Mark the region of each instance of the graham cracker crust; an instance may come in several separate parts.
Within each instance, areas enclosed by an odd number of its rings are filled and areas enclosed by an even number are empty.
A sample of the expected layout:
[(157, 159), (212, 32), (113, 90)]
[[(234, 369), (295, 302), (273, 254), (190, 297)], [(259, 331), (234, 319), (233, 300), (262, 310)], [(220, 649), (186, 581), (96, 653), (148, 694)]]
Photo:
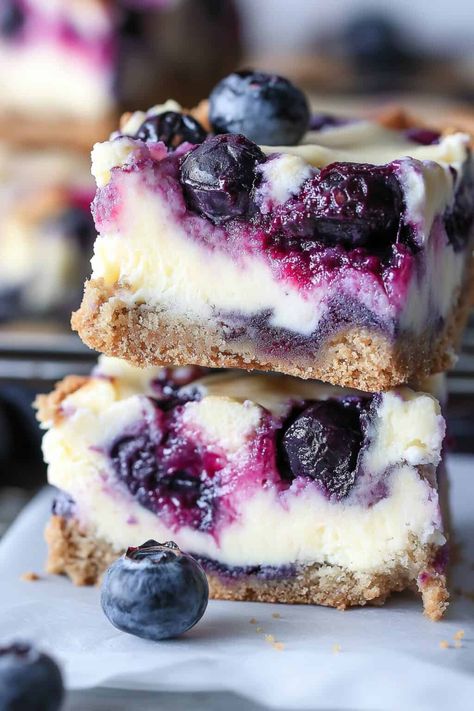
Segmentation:
[(249, 370), (275, 371), (307, 379), (318, 379), (333, 384), (368, 391), (383, 391), (407, 382), (414, 385), (429, 375), (446, 370), (453, 365), (455, 351), (457, 347), (474, 298), (474, 278), (469, 277), (473, 267), (468, 271), (465, 285), (443, 330), (434, 340), (429, 332), (410, 336), (403, 336), (394, 341), (380, 332), (355, 326), (340, 331), (328, 338), (303, 357), (294, 355), (291, 359), (260, 354), (249, 341), (244, 344), (226, 339), (226, 325), (215, 321), (200, 322), (176, 316), (163, 308), (152, 308), (144, 304), (131, 306), (126, 301), (128, 289), (119, 287), (107, 288), (100, 279), (86, 282), (81, 308), (72, 315), (72, 325), (87, 346), (107, 355), (119, 357), (139, 367), (154, 365), (197, 365), (222, 368), (239, 368)]
[[(214, 599), (295, 604), (315, 604), (334, 607), (342, 610), (352, 606), (381, 605), (394, 592), (417, 588), (422, 598), (425, 615), (433, 620), (439, 620), (447, 609), (449, 596), (444, 575), (429, 569), (423, 574), (423, 581), (416, 585), (406, 569), (401, 565), (387, 573), (365, 574), (357, 575), (338, 566), (310, 564), (301, 567), (296, 574), (289, 578), (265, 579), (255, 574), (237, 578), (206, 570), (210, 591), (210, 597)], [(106, 569), (124, 551), (116, 550), (108, 543), (95, 537), (81, 528), (77, 520), (53, 515), (46, 528), (45, 535), (49, 551), (45, 570), (50, 573), (68, 575), (75, 585), (97, 585)], [(433, 553), (424, 549), (415, 547), (410, 553), (414, 563), (422, 569)]]

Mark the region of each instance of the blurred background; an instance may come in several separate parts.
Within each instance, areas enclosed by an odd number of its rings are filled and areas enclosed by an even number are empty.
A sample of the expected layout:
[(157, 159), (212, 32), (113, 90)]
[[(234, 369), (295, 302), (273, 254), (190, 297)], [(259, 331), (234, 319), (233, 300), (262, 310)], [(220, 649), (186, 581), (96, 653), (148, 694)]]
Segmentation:
[[(474, 133), (474, 4), (469, 0), (400, 0), (396, 3), (379, 0), (341, 0), (323, 3), (316, 0), (51, 0), (0, 0), (0, 531), (46, 477), (40, 454), (40, 434), (30, 405), (36, 393), (49, 390), (54, 382), (69, 373), (88, 373), (95, 358), (69, 330), (70, 312), (79, 304), (83, 280), (88, 272), (94, 233), (89, 207), (94, 191), (89, 165), (90, 146), (115, 128), (121, 111), (148, 107), (172, 97), (189, 108), (206, 96), (217, 81), (236, 67), (254, 67), (286, 75), (309, 93), (315, 114), (375, 116), (403, 108), (436, 126), (455, 126)], [(474, 331), (467, 332), (462, 355), (448, 381), (450, 446), (459, 451), (474, 451), (473, 411), (474, 391)]]

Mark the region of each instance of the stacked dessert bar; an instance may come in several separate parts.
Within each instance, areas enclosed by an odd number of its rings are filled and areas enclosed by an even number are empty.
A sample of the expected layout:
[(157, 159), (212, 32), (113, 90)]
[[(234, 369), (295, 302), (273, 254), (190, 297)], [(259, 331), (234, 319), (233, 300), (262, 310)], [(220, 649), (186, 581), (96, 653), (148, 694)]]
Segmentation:
[(38, 400), (50, 481), (60, 489), (47, 530), (50, 571), (68, 574), (77, 584), (95, 583), (111, 560), (127, 547), (151, 539), (172, 539), (204, 565), (214, 598), (348, 606), (382, 603), (392, 591), (419, 590), (427, 616), (439, 620), (447, 606), (447, 539), (442, 450), (445, 425), (438, 400), (440, 373), (450, 364), (469, 309), (474, 212), (473, 174), (468, 135), (416, 129), (393, 130), (372, 122), (311, 119), (305, 95), (281, 77), (242, 71), (222, 80), (197, 112), (186, 112), (174, 102), (126, 115), (110, 140), (93, 147), (92, 164), (98, 188), (92, 209), (97, 230), (91, 277), (72, 323), (87, 344), (105, 354), (89, 378), (67, 377), (53, 393)]

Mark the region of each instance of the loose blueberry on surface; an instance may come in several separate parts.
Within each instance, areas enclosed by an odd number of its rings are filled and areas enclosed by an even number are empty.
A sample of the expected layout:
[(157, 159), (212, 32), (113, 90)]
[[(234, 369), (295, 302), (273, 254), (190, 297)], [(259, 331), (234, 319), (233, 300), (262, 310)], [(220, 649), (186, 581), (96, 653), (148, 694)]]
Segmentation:
[(297, 216), (300, 220), (299, 226), (304, 236), (312, 237), (329, 245), (341, 244), (351, 248), (366, 246), (383, 247), (396, 241), (403, 204), (401, 189), (391, 167), (352, 163), (333, 163), (324, 168), (305, 185), (302, 197), (303, 208)]
[(256, 166), (264, 161), (265, 157), (259, 147), (241, 135), (224, 134), (207, 139), (199, 146), (190, 152), (182, 162), (180, 175), (186, 199), (190, 208), (207, 217), (216, 225), (234, 218), (246, 217), (253, 208), (253, 190), (256, 180)]
[(356, 403), (330, 400), (311, 405), (305, 409), (289, 424), (281, 439), (282, 458), (288, 467), (290, 478), (303, 477), (319, 482), (325, 492), (329, 495), (341, 499), (348, 495), (355, 482), (358, 457), (362, 443), (362, 433), (360, 419), (360, 409)]
[(57, 711), (61, 707), (64, 694), (64, 689), (61, 673), (55, 661), (47, 655), (38, 651), (27, 643), (19, 642), (6, 646), (0, 647), (0, 711)]
[(168, 111), (157, 115), (148, 117), (141, 125), (134, 137), (145, 142), (154, 142), (163, 141), (168, 148), (173, 149), (185, 142), (196, 144), (202, 143), (206, 139), (207, 134), (203, 127), (192, 116), (172, 111)]
[(108, 569), (103, 580), (101, 595), (101, 605), (106, 616), (112, 624), (120, 630), (143, 638), (157, 641), (178, 636), (190, 629), (202, 618), (207, 606), (209, 593), (207, 579), (202, 568), (192, 557), (184, 553), (172, 542), (161, 544), (152, 539), (137, 548), (131, 548)]
[(242, 71), (232, 73), (218, 83), (211, 93), (209, 99), (209, 113), (210, 121), (216, 133), (225, 133), (242, 134), (257, 144), (272, 145), (297, 145), (309, 127), (310, 113), (308, 103), (303, 93), (285, 78), (260, 72)]
[(24, 13), (19, 3), (15, 0), (3, 0), (0, 4), (0, 35), (6, 37), (12, 37), (22, 28), (25, 20)]

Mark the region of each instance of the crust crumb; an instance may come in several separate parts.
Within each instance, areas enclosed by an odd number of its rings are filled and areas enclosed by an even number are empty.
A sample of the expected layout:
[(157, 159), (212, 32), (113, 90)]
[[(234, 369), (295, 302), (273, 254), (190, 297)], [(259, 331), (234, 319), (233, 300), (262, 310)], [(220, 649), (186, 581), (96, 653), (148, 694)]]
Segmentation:
[(41, 394), (37, 396), (34, 402), (34, 406), (37, 411), (37, 419), (42, 423), (52, 422), (55, 425), (60, 424), (62, 419), (61, 404), (66, 397), (81, 388), (90, 379), (86, 376), (81, 376), (71, 375), (65, 377), (63, 380), (56, 383), (54, 390), (48, 394)]
[(36, 573), (32, 571), (28, 571), (24, 573), (20, 576), (20, 580), (28, 582), (33, 582), (41, 580), (41, 577)]
[(442, 649), (448, 649), (450, 646), (448, 641), (447, 640), (443, 640), (439, 642), (439, 647)]
[(459, 629), (454, 635), (454, 639), (457, 640), (461, 640), (463, 639), (465, 635), (465, 631), (463, 629)]
[(256, 618), (251, 618), (249, 621), (250, 624), (256, 624), (257, 622)]
[(275, 619), (281, 619), (281, 615), (278, 613), (273, 613), (272, 616)]
[(285, 647), (285, 645), (281, 642), (274, 642), (272, 645), (273, 648), (277, 651), (283, 651)]

